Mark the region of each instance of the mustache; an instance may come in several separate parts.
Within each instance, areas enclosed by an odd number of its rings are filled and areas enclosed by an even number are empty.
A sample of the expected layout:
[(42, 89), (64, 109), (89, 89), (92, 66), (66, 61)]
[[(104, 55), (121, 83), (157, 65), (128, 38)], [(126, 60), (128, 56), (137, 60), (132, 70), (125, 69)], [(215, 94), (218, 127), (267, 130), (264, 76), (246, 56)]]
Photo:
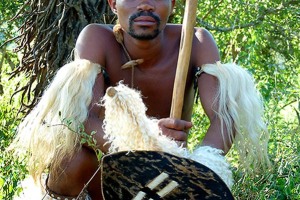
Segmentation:
[(153, 18), (157, 23), (160, 23), (161, 20), (160, 19), (158, 16), (151, 12), (146, 11), (142, 11), (137, 13), (136, 13), (132, 15), (129, 17), (129, 20), (132, 24), (133, 20), (134, 20), (139, 17), (142, 16), (149, 16)]

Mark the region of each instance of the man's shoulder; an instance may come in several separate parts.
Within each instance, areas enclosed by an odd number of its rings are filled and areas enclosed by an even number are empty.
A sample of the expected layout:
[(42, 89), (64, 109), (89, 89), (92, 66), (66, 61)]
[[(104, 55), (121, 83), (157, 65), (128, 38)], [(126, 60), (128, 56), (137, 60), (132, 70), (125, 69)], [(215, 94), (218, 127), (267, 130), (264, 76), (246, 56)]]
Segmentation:
[(103, 66), (105, 62), (105, 56), (110, 49), (114, 49), (112, 48), (118, 45), (117, 44), (112, 28), (114, 27), (112, 25), (94, 24), (89, 24), (82, 30), (76, 42), (76, 44), (75, 49), (78, 55), (78, 57), (85, 59), (90, 60), (93, 62), (101, 64)]
[(113, 29), (113, 25), (100, 24), (92, 23), (94, 24), (90, 24), (85, 27), (84, 27), (79, 36), (78, 39), (80, 41), (88, 42), (89, 41), (93, 43), (101, 43), (109, 41), (112, 39), (114, 39)]
[(195, 66), (202, 66), (203, 64), (210, 63), (214, 63), (220, 59), (219, 55), (219, 51), (216, 43), (212, 35), (207, 29), (199, 27), (195, 29), (195, 33), (193, 42), (193, 46), (192, 57), (194, 62), (193, 62)]
[(196, 37), (197, 35), (200, 36), (209, 37), (207, 36), (211, 37), (212, 36), (210, 32), (206, 29), (202, 27), (195, 27), (195, 29)]
[(104, 34), (103, 36), (107, 35), (105, 34), (112, 35), (113, 33), (113, 25), (109, 24), (101, 24), (93, 23), (88, 25), (83, 29), (81, 35), (82, 33), (87, 34)]

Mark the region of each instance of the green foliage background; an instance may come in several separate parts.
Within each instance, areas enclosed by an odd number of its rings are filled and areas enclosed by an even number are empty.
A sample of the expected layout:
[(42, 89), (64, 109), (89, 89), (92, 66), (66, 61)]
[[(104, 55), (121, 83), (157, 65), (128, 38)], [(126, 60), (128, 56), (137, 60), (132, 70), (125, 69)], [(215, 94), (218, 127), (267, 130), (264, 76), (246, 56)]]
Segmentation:
[[(262, 0), (258, 1), (252, 0), (204, 0), (199, 2), (198, 9), (197, 26), (204, 27), (212, 32), (220, 49), (221, 56), (223, 62), (236, 62), (248, 70), (254, 77), (257, 83), (257, 87), (261, 93), (265, 103), (265, 118), (270, 134), (269, 153), (273, 168), (261, 174), (245, 174), (243, 170), (239, 168), (237, 157), (234, 151), (230, 152), (228, 158), (232, 164), (236, 183), (233, 190), (234, 196), (238, 199), (300, 199), (300, 96), (300, 33), (300, 0), (283, 1), (275, 0)], [(10, 51), (12, 43), (1, 47), (0, 62), (0, 71), (1, 77), (0, 84), (4, 89), (0, 97), (0, 146), (1, 150), (0, 159), (0, 199), (12, 199), (13, 193), (21, 191), (18, 187), (18, 181), (25, 177), (26, 171), (24, 163), (17, 161), (5, 151), (12, 139), (22, 114), (18, 114), (19, 102), (19, 96), (17, 95), (10, 99), (16, 85), (26, 82), (25, 77), (17, 77), (9, 79), (9, 73), (12, 69), (11, 63), (18, 64), (17, 55)], [(23, 20), (7, 22), (17, 11), (24, 1), (12, 1), (2, 0), (0, 6), (0, 46), (6, 38), (14, 37), (18, 26)], [(190, 148), (197, 145), (201, 140), (208, 125), (208, 120), (204, 115), (200, 105), (196, 103), (193, 118), (194, 127), (189, 137)], [(178, 1), (172, 19), (173, 23), (181, 23), (184, 9), (183, 3)], [(4, 55), (3, 50), (9, 54), (9, 60)]]

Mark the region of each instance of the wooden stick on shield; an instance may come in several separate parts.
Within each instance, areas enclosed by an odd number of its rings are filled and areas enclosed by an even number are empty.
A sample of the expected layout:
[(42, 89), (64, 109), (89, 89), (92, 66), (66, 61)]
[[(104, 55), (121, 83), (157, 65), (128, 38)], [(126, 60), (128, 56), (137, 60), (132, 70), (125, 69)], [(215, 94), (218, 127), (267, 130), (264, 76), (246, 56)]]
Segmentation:
[(179, 53), (175, 78), (173, 91), (172, 102), (171, 108), (170, 117), (173, 118), (181, 119), (183, 105), (187, 74), (189, 67), (191, 52), (193, 38), (194, 32), (194, 28), (196, 16), (197, 4), (197, 0), (186, 0), (185, 12), (183, 21), (180, 44)]

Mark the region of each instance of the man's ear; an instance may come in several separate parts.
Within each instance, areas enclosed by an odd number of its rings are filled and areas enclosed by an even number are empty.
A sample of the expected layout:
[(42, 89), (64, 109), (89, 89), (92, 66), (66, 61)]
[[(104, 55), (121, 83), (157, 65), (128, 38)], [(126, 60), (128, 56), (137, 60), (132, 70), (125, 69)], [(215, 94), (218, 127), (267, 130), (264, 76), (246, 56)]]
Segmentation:
[(116, 0), (108, 0), (108, 2), (113, 13), (116, 14), (117, 14), (116, 4)]

